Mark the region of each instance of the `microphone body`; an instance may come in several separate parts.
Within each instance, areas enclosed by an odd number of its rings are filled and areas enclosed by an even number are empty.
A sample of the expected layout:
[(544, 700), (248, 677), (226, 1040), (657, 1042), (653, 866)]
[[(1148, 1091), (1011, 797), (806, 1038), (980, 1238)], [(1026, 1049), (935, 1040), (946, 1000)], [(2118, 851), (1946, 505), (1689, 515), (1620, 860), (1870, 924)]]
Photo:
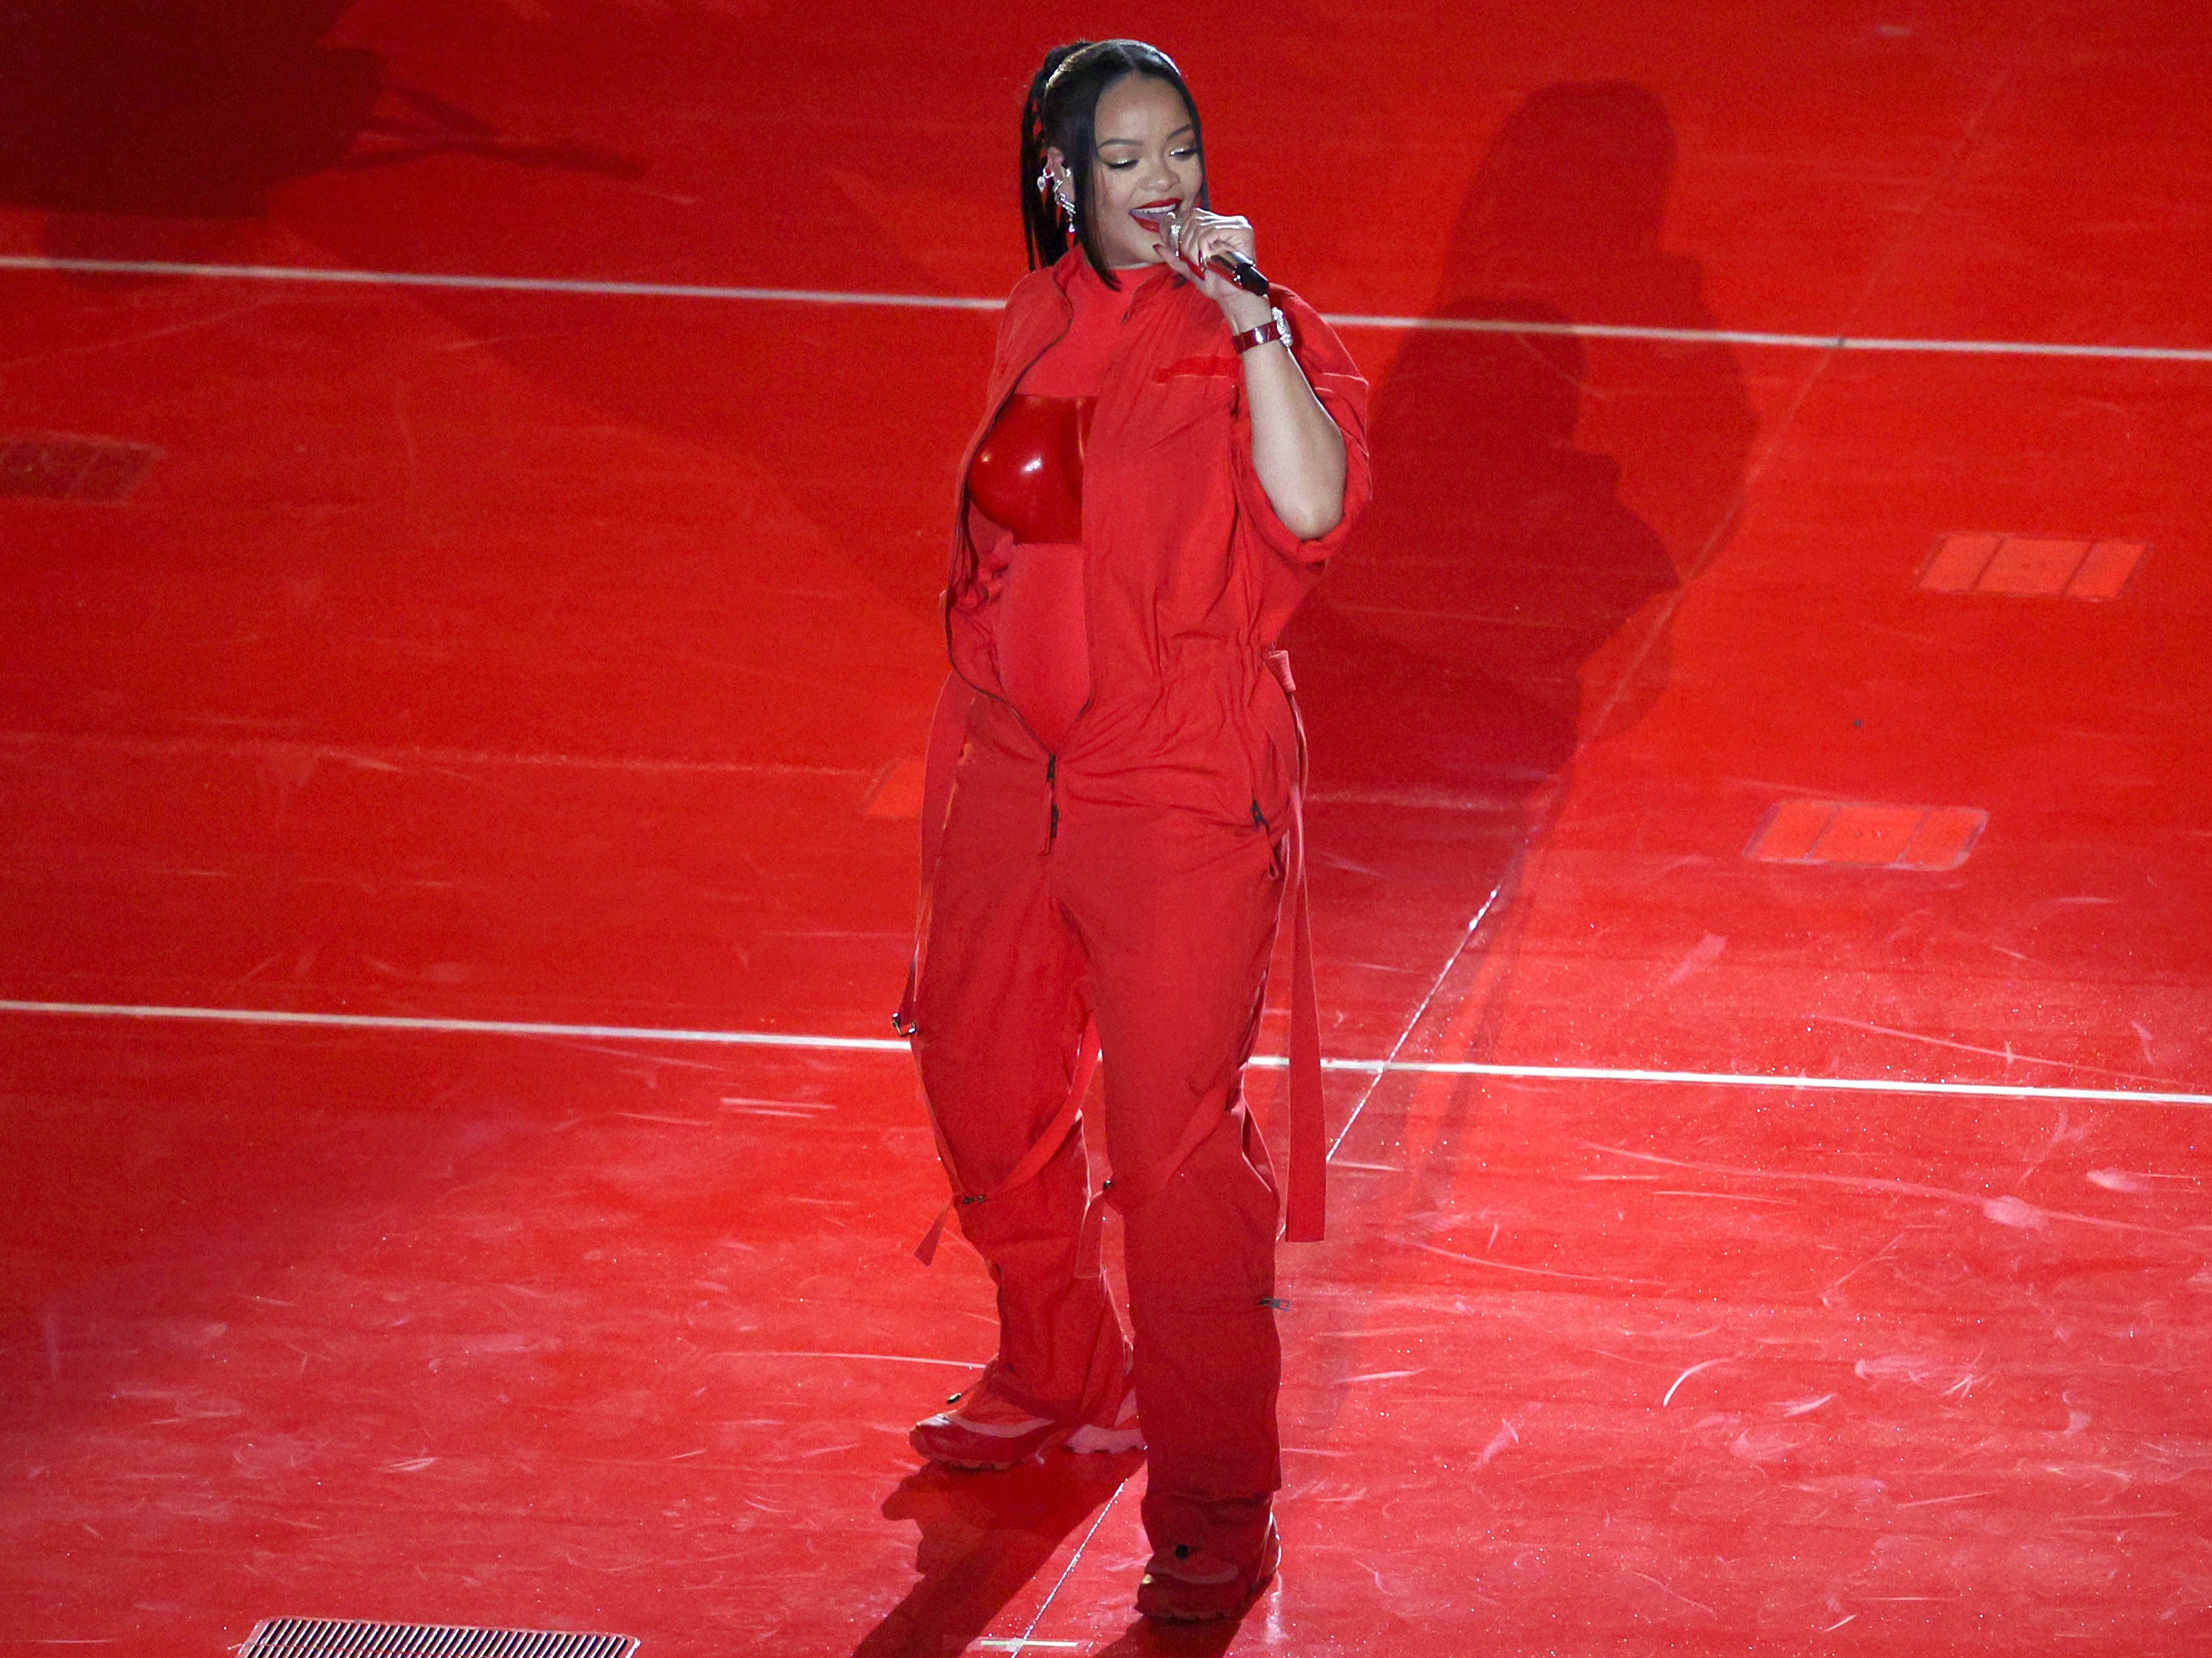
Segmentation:
[(1216, 253), (1208, 260), (1209, 264), (1236, 282), (1240, 287), (1258, 297), (1270, 297), (1270, 287), (1267, 280), (1251, 261), (1234, 253)]

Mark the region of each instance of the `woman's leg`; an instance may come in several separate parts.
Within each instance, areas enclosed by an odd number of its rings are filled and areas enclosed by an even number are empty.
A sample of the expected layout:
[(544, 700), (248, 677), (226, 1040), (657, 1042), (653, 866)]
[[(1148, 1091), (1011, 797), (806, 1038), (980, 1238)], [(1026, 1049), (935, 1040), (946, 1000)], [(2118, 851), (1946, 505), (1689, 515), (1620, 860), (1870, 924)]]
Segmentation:
[[(1277, 1200), (1264, 1144), (1241, 1104), (1240, 1071), (1255, 1037), (1282, 887), (1273, 848), (1262, 833), (1231, 830), (1184, 814), (1098, 807), (1063, 813), (1061, 845), (1090, 969), (1090, 992), (1103, 1042), (1108, 1139), (1122, 1211), (1137, 1393), (1150, 1452), (1144, 1519), (1154, 1548), (1170, 1558), (1178, 1546), (1248, 1569), (1267, 1548), (1272, 1494), (1281, 1484), (1275, 1411), (1280, 1360), (1272, 1306)], [(1146, 1196), (1180, 1152), (1182, 1163)]]
[[(979, 701), (941, 847), (915, 1010), (915, 1051), (926, 1094), (950, 1157), (956, 1196), (993, 1193), (1053, 1123), (1066, 1100), (1085, 1018), (1081, 949), (1056, 897), (1044, 756), (1002, 709)], [(998, 1287), (1000, 1346), (987, 1386), (1012, 1412), (1066, 1424), (1112, 1419), (1126, 1386), (1127, 1346), (1100, 1280), (1079, 1275), (1077, 1254), (1088, 1178), (1079, 1132), (1027, 1183), (957, 1210), (963, 1234), (986, 1260)]]

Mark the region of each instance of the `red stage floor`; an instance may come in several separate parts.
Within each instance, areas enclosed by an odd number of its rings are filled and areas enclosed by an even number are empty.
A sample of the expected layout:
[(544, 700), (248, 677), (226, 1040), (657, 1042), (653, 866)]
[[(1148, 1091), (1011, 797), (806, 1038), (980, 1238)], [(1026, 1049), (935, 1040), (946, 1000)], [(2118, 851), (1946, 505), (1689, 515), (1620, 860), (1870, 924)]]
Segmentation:
[[(0, 1650), (216, 1655), (280, 1614), (626, 1632), (648, 1657), (984, 1653), (2192, 1655), (2212, 1649), (2212, 791), (2209, 787), (2212, 24), (2181, 0), (1380, 9), (885, 9), (833, 0), (104, 0), (27, 13), (0, 34), (0, 444), (86, 439), (158, 451), (127, 500), (68, 499), (27, 449), (0, 453)], [(1376, 386), (1377, 512), (1291, 637), (1316, 747), (1316, 887), (1335, 1154), (1330, 1242), (1285, 1250), (1285, 1571), (1238, 1629), (1164, 1636), (1133, 1621), (1140, 1463), (1061, 1458), (1001, 1478), (919, 1471), (902, 1436), (991, 1349), (989, 1284), (963, 1249), (925, 1273), (908, 1252), (943, 1193), (908, 1060), (888, 1036), (913, 912), (912, 769), (943, 662), (934, 605), (957, 452), (978, 408), (994, 315), (1020, 262), (1011, 150), (1021, 85), (1046, 44), (1118, 28), (1175, 52), (1205, 101), (1218, 201), (1258, 223), (1263, 264), (1336, 317)]]

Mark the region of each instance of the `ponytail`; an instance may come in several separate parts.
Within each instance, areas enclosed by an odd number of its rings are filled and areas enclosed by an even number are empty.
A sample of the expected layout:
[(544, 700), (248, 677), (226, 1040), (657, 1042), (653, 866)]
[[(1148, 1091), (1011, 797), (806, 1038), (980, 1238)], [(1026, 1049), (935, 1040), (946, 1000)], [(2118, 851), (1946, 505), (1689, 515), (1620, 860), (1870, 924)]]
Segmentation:
[[(1066, 250), (1072, 229), (1060, 209), (1046, 169), (1046, 153), (1049, 146), (1043, 111), (1047, 91), (1058, 70), (1070, 57), (1094, 43), (1079, 39), (1049, 51), (1031, 82), (1022, 114), (1019, 180), (1028, 263), (1031, 270), (1054, 262)], [(1071, 163), (1071, 175), (1079, 170)]]

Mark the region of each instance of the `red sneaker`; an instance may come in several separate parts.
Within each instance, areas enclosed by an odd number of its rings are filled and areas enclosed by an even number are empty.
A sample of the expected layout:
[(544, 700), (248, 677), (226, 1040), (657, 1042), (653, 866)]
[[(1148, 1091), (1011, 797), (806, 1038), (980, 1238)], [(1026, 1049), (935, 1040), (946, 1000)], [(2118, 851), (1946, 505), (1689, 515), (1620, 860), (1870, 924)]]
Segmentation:
[(1126, 1382), (1110, 1421), (1068, 1424), (1035, 1415), (1005, 1398), (992, 1385), (994, 1370), (989, 1367), (974, 1388), (947, 1399), (948, 1409), (918, 1423), (909, 1436), (912, 1447), (924, 1459), (960, 1469), (1002, 1471), (1061, 1443), (1073, 1452), (1109, 1455), (1142, 1448), (1143, 1439), (1134, 1395)]
[(1134, 1391), (1125, 1382), (1117, 1413), (1109, 1424), (1086, 1423), (1076, 1428), (1065, 1443), (1070, 1452), (1089, 1454), (1115, 1454), (1144, 1448), (1145, 1443)]
[(1139, 1588), (1135, 1608), (1143, 1616), (1166, 1622), (1194, 1622), (1237, 1618), (1249, 1608), (1277, 1575), (1282, 1555), (1279, 1535), (1271, 1518), (1259, 1560), (1250, 1566), (1239, 1567), (1206, 1552), (1180, 1545), (1159, 1549), (1153, 1553)]

